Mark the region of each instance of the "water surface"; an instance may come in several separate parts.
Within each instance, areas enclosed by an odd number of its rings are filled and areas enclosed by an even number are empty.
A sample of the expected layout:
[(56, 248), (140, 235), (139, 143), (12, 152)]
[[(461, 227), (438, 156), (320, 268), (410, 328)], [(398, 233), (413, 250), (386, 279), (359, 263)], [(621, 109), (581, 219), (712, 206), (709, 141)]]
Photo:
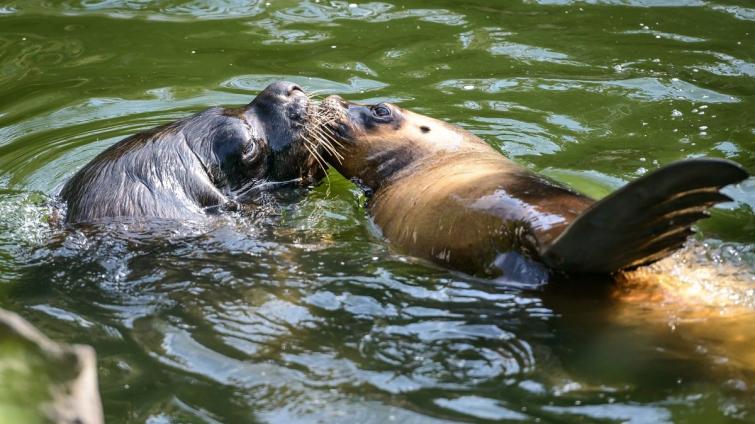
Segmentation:
[(755, 172), (755, 6), (746, 0), (595, 0), (342, 2), (338, 1), (73, 1), (9, 1), (0, 6), (0, 306), (18, 312), (56, 340), (94, 345), (98, 353), (100, 383), (107, 422), (434, 422), (522, 420), (549, 422), (745, 422), (755, 420), (755, 213), (755, 183), (752, 179), (726, 192), (736, 201), (717, 207), (694, 241), (676, 256), (615, 283), (580, 281), (537, 288), (480, 280), (444, 270), (392, 250), (367, 220), (360, 191), (335, 173), (311, 191), (278, 194), (249, 216), (233, 215), (202, 222), (126, 223), (61, 231), (47, 225), (50, 198), (67, 178), (103, 149), (126, 136), (212, 106), (245, 104), (270, 81), (287, 78), (324, 95), (335, 93), (356, 101), (389, 101), (470, 129), (517, 162), (598, 197), (672, 160), (703, 156), (731, 158)]

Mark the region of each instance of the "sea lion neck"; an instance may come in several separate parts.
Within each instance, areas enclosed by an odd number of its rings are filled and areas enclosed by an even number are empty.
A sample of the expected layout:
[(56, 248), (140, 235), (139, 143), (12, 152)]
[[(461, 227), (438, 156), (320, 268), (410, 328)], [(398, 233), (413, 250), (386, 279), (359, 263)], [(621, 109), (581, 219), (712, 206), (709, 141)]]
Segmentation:
[(403, 144), (391, 145), (385, 149), (372, 152), (367, 155), (365, 159), (365, 165), (360, 173), (359, 179), (361, 184), (375, 191), (397, 179), (416, 168), (424, 162), (429, 159), (425, 152), (412, 146)]

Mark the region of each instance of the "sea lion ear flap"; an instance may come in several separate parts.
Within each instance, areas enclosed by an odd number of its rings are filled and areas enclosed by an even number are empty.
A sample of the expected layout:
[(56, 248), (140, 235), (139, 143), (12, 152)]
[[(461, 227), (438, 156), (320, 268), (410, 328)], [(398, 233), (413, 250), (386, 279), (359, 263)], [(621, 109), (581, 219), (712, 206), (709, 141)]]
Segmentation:
[(748, 172), (736, 163), (727, 160), (702, 158), (676, 162), (661, 168), (630, 183), (588, 208), (574, 221), (548, 246), (541, 253), (542, 260), (552, 268), (563, 270), (569, 273), (609, 273), (652, 263), (669, 255), (682, 246), (692, 232), (691, 226), (698, 220), (708, 216), (707, 209), (717, 203), (732, 200), (718, 190), (724, 186), (741, 182), (749, 177)]

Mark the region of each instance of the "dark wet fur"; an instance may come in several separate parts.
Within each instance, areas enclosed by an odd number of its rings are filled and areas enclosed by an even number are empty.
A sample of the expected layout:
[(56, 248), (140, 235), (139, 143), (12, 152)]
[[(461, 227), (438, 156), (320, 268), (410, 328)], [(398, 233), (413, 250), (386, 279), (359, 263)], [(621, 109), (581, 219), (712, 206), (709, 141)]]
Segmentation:
[(141, 216), (179, 219), (226, 207), (233, 208), (237, 202), (248, 202), (262, 187), (277, 188), (289, 181), (317, 179), (322, 175), (309, 151), (300, 145), (301, 124), (296, 121), (306, 114), (306, 101), (297, 97), (286, 103), (279, 101), (282, 92), (290, 89), (290, 83), (275, 83), (262, 92), (254, 101), (245, 107), (236, 109), (213, 108), (187, 118), (124, 139), (104, 151), (73, 176), (61, 190), (60, 196), (67, 203), (66, 222), (91, 222), (104, 218)]

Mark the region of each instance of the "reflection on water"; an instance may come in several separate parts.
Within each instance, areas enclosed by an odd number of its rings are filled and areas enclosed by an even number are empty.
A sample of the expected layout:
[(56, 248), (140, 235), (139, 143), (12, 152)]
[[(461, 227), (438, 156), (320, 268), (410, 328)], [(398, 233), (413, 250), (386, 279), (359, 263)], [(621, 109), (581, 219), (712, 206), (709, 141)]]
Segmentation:
[(661, 1), (533, 1), (436, 5), (418, 0), (403, 3), (281, 0), (274, 2), (153, 1), (12, 2), (0, 7), (0, 275), (0, 306), (19, 312), (55, 339), (95, 345), (99, 356), (101, 390), (108, 422), (449, 422), (483, 420), (669, 422), (752, 421), (755, 384), (755, 254), (753, 250), (755, 186), (751, 180), (727, 191), (736, 201), (715, 209), (713, 219), (700, 225), (703, 235), (670, 259), (610, 281), (553, 282), (538, 290), (511, 283), (485, 281), (454, 273), (393, 251), (367, 220), (360, 191), (334, 173), (314, 190), (277, 193), (253, 211), (194, 222), (124, 222), (95, 227), (58, 228), (49, 203), (60, 185), (89, 159), (121, 138), (211, 106), (245, 104), (270, 81), (285, 77), (320, 95), (339, 94), (356, 101), (388, 101), (462, 125), (518, 161), (599, 198), (634, 178), (672, 160), (703, 155), (732, 157), (753, 171), (752, 7), (745, 2)]
[(755, 336), (751, 333), (755, 325), (755, 273), (753, 273), (755, 256), (751, 246), (746, 248), (740, 245), (721, 245), (714, 248), (704, 244), (692, 244), (686, 249), (652, 266), (624, 274), (621, 278), (614, 295), (620, 305), (614, 319), (635, 325), (661, 326), (660, 332), (674, 331), (691, 340), (699, 340), (693, 355), (705, 354), (713, 357), (715, 363), (749, 372), (755, 372)]
[[(593, 418), (669, 420), (674, 409), (668, 397), (643, 407), (635, 399), (655, 361), (667, 363), (664, 379), (720, 382), (726, 390), (721, 401), (740, 414), (747, 413), (755, 359), (752, 355), (755, 297), (752, 252), (739, 245), (706, 245), (694, 243), (672, 258), (625, 276), (611, 293), (604, 280), (598, 287), (560, 286), (541, 294), (452, 274), (391, 253), (385, 244), (371, 236), (357, 218), (363, 213), (355, 201), (338, 202), (338, 198), (353, 196), (347, 183), (333, 175), (330, 187), (322, 187), (302, 201), (283, 198), (257, 214), (186, 224), (150, 222), (64, 230), (51, 229), (45, 221), (46, 204), (30, 196), (5, 195), (0, 202), (4, 210), (17, 210), (13, 227), (4, 229), (5, 269), (15, 268), (6, 290), (9, 306), (22, 309), (54, 336), (100, 345), (103, 395), (126, 400), (163, 378), (187, 386), (169, 391), (190, 410), (206, 403), (194, 390), (221, 387), (250, 414), (263, 409), (262, 419), (343, 416), (366, 393), (373, 393), (357, 412), (371, 417), (366, 422), (381, 422), (377, 417), (404, 415), (423, 423), (432, 409), (422, 403), (409, 408), (379, 400), (388, 395), (428, 397), (437, 408), (480, 419), (532, 419), (574, 414)], [(602, 383), (592, 371), (580, 377), (580, 368), (589, 365), (609, 376)], [(209, 417), (224, 418), (217, 400), (213, 396)], [(308, 231), (304, 224), (316, 215), (321, 231)], [(125, 407), (111, 402), (111, 412)]]

